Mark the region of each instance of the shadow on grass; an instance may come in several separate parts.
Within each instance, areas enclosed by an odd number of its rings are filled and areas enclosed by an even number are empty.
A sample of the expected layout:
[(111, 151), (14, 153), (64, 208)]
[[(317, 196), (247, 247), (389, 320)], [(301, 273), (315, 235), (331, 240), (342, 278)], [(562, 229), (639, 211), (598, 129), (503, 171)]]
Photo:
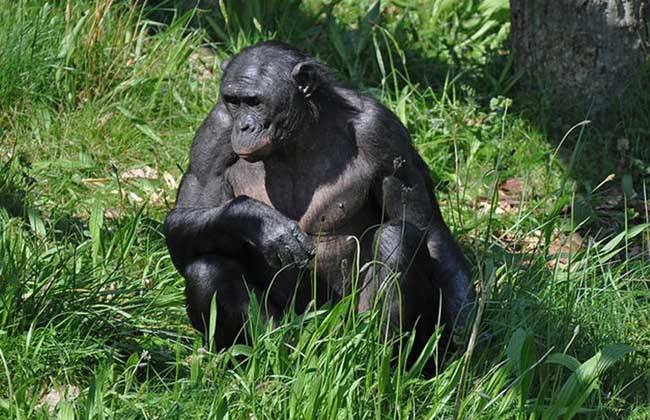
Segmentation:
[[(487, 102), (494, 95), (507, 93), (513, 79), (504, 80), (504, 67), (510, 68), (509, 60), (502, 47), (491, 49), (485, 62), (468, 55), (448, 44), (448, 38), (436, 40), (436, 51), (428, 44), (421, 42), (422, 37), (407, 17), (395, 22), (390, 7), (378, 2), (367, 10), (359, 9), (359, 16), (340, 18), (335, 11), (340, 0), (308, 7), (300, 0), (264, 6), (264, 2), (250, 2), (258, 6), (246, 5), (231, 1), (223, 2), (229, 15), (226, 20), (219, 2), (211, 0), (143, 0), (148, 18), (167, 24), (175, 23), (180, 16), (189, 16), (188, 26), (205, 30), (211, 40), (231, 54), (244, 47), (261, 40), (274, 39), (286, 42), (320, 59), (331, 68), (338, 71), (341, 79), (358, 88), (375, 88), (380, 86), (383, 79), (392, 77), (390, 71), (395, 70), (398, 89), (410, 84), (418, 84), (440, 90), (452, 79), (463, 88), (460, 96), (464, 92)], [(509, 20), (507, 11), (500, 11), (495, 19)], [(435, 38), (441, 34), (434, 33), (430, 36)]]
[(10, 216), (15, 217), (21, 217), (27, 214), (27, 209), (26, 202), (29, 189), (34, 184), (35, 180), (28, 175), (28, 163), (22, 159), (13, 156), (4, 162), (0, 161), (0, 207), (5, 209)]
[[(480, 59), (464, 55), (443, 39), (425, 43), (415, 27), (405, 19), (398, 23), (390, 21), (390, 8), (370, 10), (358, 17), (356, 23), (347, 23), (333, 14), (337, 1), (309, 10), (299, 1), (290, 2), (288, 19), (285, 7), (268, 7), (257, 14), (243, 6), (230, 5), (233, 15), (226, 22), (217, 1), (188, 1), (151, 0), (147, 3), (150, 17), (169, 23), (184, 13), (190, 13), (197, 4), (203, 11), (194, 11), (192, 25), (205, 29), (220, 48), (240, 48), (269, 37), (290, 43), (321, 59), (340, 74), (339, 78), (355, 87), (373, 92), (387, 82), (394, 96), (409, 84), (441, 91), (453, 80), (454, 94), (459, 100), (467, 99), (486, 109), (491, 98), (501, 95), (516, 97), (514, 110), (545, 135), (549, 144), (555, 147), (562, 145), (559, 155), (581, 191), (590, 191), (612, 173), (621, 178), (628, 174), (627, 182), (640, 190), (642, 180), (650, 175), (650, 117), (647, 111), (650, 107), (650, 66), (640, 79), (631, 79), (623, 96), (614, 99), (611, 107), (598, 115), (584, 116), (593, 122), (572, 132), (562, 141), (568, 130), (583, 119), (565, 115), (562, 111), (553, 109), (544, 97), (543, 89), (526, 89), (513, 69), (506, 44), (488, 50)], [(392, 45), (381, 32), (389, 26)], [(510, 20), (506, 12), (498, 17), (503, 25)], [(385, 66), (392, 65), (382, 71), (378, 62), (380, 55)], [(430, 37), (441, 37), (436, 31)], [(628, 184), (626, 194), (632, 195)], [(397, 75), (393, 80), (391, 70)], [(251, 24), (254, 19), (259, 26)]]
[[(635, 355), (619, 365), (617, 370), (605, 374), (605, 388), (612, 389), (621, 384), (626, 384), (625, 390), (621, 392), (621, 398), (644, 402), (647, 385), (639, 374), (647, 368), (647, 357), (642, 330), (645, 323), (643, 315), (643, 303), (634, 293), (643, 293), (641, 288), (626, 294), (620, 289), (609, 287), (607, 276), (617, 277), (631, 274), (636, 270), (648, 270), (641, 267), (644, 262), (637, 260), (639, 267), (625, 270), (626, 274), (618, 268), (591, 262), (599, 260), (601, 252), (597, 248), (577, 253), (572, 264), (559, 272), (554, 266), (560, 261), (541, 248), (532, 252), (512, 252), (492, 243), (485, 252), (484, 258), (487, 266), (494, 264), (495, 277), (484, 318), (484, 328), (492, 334), (490, 349), (478, 354), (476, 363), (495, 364), (494, 356), (505, 357), (498, 352), (499, 346), (507, 345), (518, 328), (522, 328), (534, 338), (532, 357), (536, 359), (548, 352), (568, 354), (582, 363), (609, 344), (624, 343), (631, 345), (635, 350)], [(563, 369), (548, 363), (542, 363), (538, 369), (547, 373), (546, 377), (556, 376)], [(635, 276), (644, 277), (639, 272)]]
[(647, 222), (647, 189), (650, 177), (650, 92), (647, 88), (650, 84), (650, 61), (637, 78), (629, 78), (627, 86), (621, 96), (610, 98), (610, 105), (597, 114), (580, 117), (552, 109), (543, 93), (532, 93), (519, 90), (515, 92), (515, 103), (519, 105), (515, 111), (543, 133), (547, 142), (557, 150), (557, 154), (574, 186), (568, 185), (567, 193), (575, 192), (570, 208), (574, 226), (581, 226), (580, 231), (585, 237), (590, 236), (601, 238), (622, 232), (628, 227)]
[[(637, 188), (650, 176), (650, 115), (647, 111), (650, 107), (650, 66), (650, 61), (637, 77), (631, 77), (628, 81), (626, 88), (620, 96), (610, 98), (610, 105), (596, 114), (587, 114), (582, 117), (553, 109), (541, 88), (535, 93), (520, 90), (516, 92), (517, 103), (521, 104), (520, 113), (543, 132), (551, 145), (561, 147), (559, 156), (563, 159), (572, 176), (583, 188), (592, 189), (601, 183), (608, 175), (629, 176)], [(579, 128), (570, 129), (584, 121), (590, 122)]]

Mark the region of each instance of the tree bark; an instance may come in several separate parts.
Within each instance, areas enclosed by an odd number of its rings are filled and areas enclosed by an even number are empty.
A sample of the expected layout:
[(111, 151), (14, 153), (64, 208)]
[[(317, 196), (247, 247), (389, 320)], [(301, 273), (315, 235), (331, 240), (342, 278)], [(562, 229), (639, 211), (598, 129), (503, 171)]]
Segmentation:
[(524, 86), (535, 88), (548, 99), (552, 115), (568, 117), (574, 122), (587, 116), (593, 117), (606, 109), (612, 99), (623, 92), (627, 81), (640, 70), (640, 66), (648, 60), (647, 32), (650, 15), (650, 0), (511, 0), (511, 39), (515, 68), (524, 74)]

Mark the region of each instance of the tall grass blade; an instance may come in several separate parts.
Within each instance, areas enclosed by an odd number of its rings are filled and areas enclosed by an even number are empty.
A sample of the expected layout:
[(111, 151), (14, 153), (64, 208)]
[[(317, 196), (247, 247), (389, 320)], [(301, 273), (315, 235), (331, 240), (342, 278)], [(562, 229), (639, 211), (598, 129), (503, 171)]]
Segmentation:
[(568, 419), (574, 417), (591, 392), (595, 390), (598, 386), (597, 382), (599, 377), (608, 369), (633, 350), (630, 346), (623, 344), (613, 344), (606, 347), (591, 358), (580, 365), (571, 375), (567, 380), (554, 398), (552, 404), (544, 414), (543, 419), (553, 419), (561, 417)]

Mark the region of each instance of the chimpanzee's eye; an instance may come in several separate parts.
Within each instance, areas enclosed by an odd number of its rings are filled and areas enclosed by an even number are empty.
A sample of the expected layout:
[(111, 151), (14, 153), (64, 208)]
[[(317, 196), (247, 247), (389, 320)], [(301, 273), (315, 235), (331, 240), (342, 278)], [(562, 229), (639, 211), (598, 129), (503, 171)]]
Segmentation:
[(237, 105), (240, 103), (240, 99), (236, 96), (230, 95), (224, 95), (223, 98), (224, 102), (230, 105)]
[(242, 98), (242, 102), (247, 105), (251, 107), (255, 107), (261, 104), (260, 100), (255, 96), (248, 96)]

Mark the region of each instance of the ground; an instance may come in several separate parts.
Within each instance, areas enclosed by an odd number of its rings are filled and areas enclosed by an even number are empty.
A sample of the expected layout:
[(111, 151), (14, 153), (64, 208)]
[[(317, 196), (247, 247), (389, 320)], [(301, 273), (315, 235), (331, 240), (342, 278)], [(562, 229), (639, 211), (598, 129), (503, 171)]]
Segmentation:
[[(648, 129), (635, 104), (623, 104), (625, 135), (615, 139), (611, 149), (585, 125), (576, 127), (577, 140), (558, 147), (541, 118), (548, 110), (517, 89), (517, 77), (507, 57), (508, 11), (506, 1), (412, 1), (362, 5), (348, 0), (325, 6), (316, 1), (250, 2), (239, 8), (225, 0), (219, 13), (174, 15), (172, 10), (144, 10), (138, 5), (108, 1), (50, 2), (31, 0), (7, 3), (0, 10), (0, 369), (0, 417), (121, 418), (546, 418), (579, 416), (641, 418), (650, 417), (650, 367), (649, 214), (644, 176)], [(269, 37), (288, 41), (315, 54), (356, 87), (380, 99), (405, 122), (435, 181), (444, 214), (472, 263), (474, 282), (480, 290), (482, 316), (465, 335), (456, 337), (461, 346), (431, 378), (420, 374), (421, 363), (407, 369), (403, 362), (409, 349), (385, 346), (377, 313), (354, 314), (353, 296), (328, 309), (285, 318), (275, 329), (257, 322), (248, 326), (254, 343), (215, 353), (189, 326), (183, 303), (183, 280), (171, 265), (160, 226), (173, 201), (193, 133), (218, 97), (219, 63), (241, 47)], [(581, 158), (585, 147), (612, 163), (612, 173)], [(434, 336), (425, 356), (441, 351)]]

